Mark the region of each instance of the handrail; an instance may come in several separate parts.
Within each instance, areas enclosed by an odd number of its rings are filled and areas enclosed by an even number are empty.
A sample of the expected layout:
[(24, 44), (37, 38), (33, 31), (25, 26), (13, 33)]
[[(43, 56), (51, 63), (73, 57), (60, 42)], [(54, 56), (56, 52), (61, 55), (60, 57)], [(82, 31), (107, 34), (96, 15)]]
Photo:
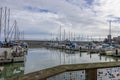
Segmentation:
[(30, 73), (14, 78), (8, 80), (47, 80), (47, 78), (51, 77), (64, 72), (71, 71), (83, 70), (98, 69), (105, 68), (116, 67), (120, 67), (120, 62), (101, 62), (97, 63), (89, 63), (77, 64), (73, 64), (61, 65), (54, 67), (42, 70)]

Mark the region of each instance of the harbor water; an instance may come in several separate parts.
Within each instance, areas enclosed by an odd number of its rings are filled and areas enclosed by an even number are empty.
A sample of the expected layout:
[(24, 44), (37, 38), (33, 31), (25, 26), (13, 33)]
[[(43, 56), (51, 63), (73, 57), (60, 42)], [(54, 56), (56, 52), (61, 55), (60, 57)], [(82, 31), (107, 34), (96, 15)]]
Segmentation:
[(0, 70), (1, 68), (0, 75), (0, 80), (7, 80), (7, 78), (9, 78), (13, 77), (18, 76), (29, 73), (40, 70), (48, 68), (59, 65), (68, 64), (73, 64), (88, 63), (105, 62), (107, 62), (120, 61), (120, 58), (118, 57), (102, 56), (101, 56), (97, 53), (91, 54), (87, 52), (72, 51), (66, 50), (53, 49), (41, 48), (30, 48), (28, 51), (27, 55), (25, 57), (25, 61), (24, 63), (20, 63), (6, 64), (8, 65), (4, 64), (0, 65)]

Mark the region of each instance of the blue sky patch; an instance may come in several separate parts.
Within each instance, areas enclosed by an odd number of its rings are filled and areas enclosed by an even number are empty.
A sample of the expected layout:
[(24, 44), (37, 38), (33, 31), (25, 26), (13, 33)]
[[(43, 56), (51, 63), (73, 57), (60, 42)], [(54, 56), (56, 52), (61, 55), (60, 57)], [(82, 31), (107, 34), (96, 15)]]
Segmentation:
[(93, 5), (91, 4), (95, 1), (93, 0), (84, 0), (88, 3), (86, 4)]
[(56, 13), (54, 12), (53, 12), (47, 9), (42, 9), (35, 7), (30, 6), (26, 6), (23, 8), (34, 12), (39, 12), (46, 13), (50, 12), (51, 13)]

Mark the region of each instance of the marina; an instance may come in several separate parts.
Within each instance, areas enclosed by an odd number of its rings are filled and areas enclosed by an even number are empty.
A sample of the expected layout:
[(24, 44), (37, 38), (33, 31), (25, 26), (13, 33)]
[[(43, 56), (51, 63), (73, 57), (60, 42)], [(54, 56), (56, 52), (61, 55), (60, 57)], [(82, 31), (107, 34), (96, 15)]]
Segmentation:
[(120, 0), (104, 0), (106, 1), (101, 0), (97, 1), (98, 0), (56, 0), (52, 1), (46, 0), (47, 1), (41, 0), (31, 0), (27, 1), (23, 0), (20, 1), (16, 0), (8, 1), (10, 0), (0, 0), (0, 80), (120, 80), (120, 18), (119, 11), (120, 11), (119, 7)]
[[(23, 69), (22, 74), (20, 74), (18, 75), (18, 72), (17, 75), (18, 76), (22, 76), (24, 74), (26, 74), (37, 71), (49, 68), (60, 65), (69, 64), (81, 64), (86, 63), (107, 62), (116, 62), (120, 61), (119, 57), (103, 56), (98, 55), (100, 54), (90, 54), (86, 52), (82, 52), (76, 51), (77, 52), (66, 50), (67, 51), (63, 50), (52, 49), (42, 48), (31, 48), (28, 50), (28, 54), (25, 57), (25, 62), (19, 63), (8, 64), (6, 65), (2, 64), (0, 67), (2, 68), (0, 69), (3, 69), (3, 72), (2, 73), (7, 69), (7, 68), (4, 68), (6, 66), (11, 66), (11, 67), (14, 66), (12, 67), (19, 65), (17, 64), (22, 64)], [(7, 77), (5, 76), (1, 76), (1, 79), (6, 79)], [(9, 75), (8, 78), (15, 77), (14, 75), (11, 75), (10, 77)], [(11, 73), (15, 72), (14, 71), (14, 69), (11, 69), (10, 70), (12, 70)], [(74, 73), (77, 75), (80, 75), (78, 74), (77, 73), (77, 72)], [(69, 73), (65, 73), (66, 75)], [(9, 67), (8, 68), (8, 71), (9, 69)], [(78, 72), (79, 74), (79, 70)], [(4, 74), (1, 74), (2, 75)]]

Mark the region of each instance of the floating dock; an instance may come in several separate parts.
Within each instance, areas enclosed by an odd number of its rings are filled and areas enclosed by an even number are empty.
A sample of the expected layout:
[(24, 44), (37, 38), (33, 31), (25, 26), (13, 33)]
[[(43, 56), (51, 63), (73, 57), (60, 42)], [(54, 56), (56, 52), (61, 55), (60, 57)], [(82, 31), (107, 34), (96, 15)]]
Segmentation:
[(0, 64), (13, 63), (20, 62), (24, 62), (25, 61), (25, 57), (23, 56), (21, 57), (15, 57), (12, 59), (4, 59), (0, 60)]

